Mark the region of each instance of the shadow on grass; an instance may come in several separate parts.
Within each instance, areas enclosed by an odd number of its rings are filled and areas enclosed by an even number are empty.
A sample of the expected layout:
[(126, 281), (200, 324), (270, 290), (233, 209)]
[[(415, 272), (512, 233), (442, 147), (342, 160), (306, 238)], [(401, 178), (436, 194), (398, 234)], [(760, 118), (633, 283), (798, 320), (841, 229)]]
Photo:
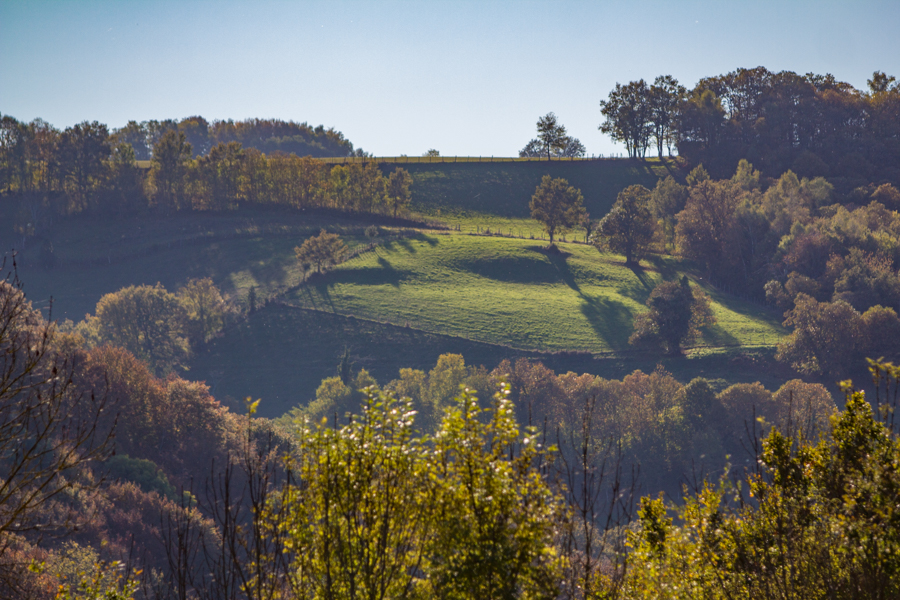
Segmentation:
[(740, 345), (739, 340), (718, 323), (703, 328), (702, 332), (704, 341), (710, 345), (715, 346), (735, 346)]
[(338, 269), (327, 273), (320, 278), (311, 279), (310, 283), (318, 292), (343, 283), (357, 285), (390, 285), (397, 287), (406, 277), (404, 273), (394, 268), (389, 261), (379, 255), (377, 261), (380, 268), (352, 267)]
[(596, 334), (605, 341), (610, 348), (617, 351), (628, 349), (628, 339), (630, 335), (632, 317), (631, 312), (624, 303), (613, 300), (594, 298), (581, 294), (582, 303), (580, 309)]
[(679, 273), (676, 269), (671, 260), (659, 255), (651, 255), (643, 259), (652, 266), (653, 269), (660, 273), (663, 278), (668, 281), (673, 279), (679, 275)]
[(562, 281), (578, 294), (582, 302), (579, 308), (595, 333), (612, 349), (618, 351), (627, 348), (630, 335), (632, 317), (631, 312), (625, 303), (615, 300), (593, 297), (585, 294), (578, 284), (566, 260), (566, 255), (554, 253), (548, 253), (549, 260), (556, 267)]

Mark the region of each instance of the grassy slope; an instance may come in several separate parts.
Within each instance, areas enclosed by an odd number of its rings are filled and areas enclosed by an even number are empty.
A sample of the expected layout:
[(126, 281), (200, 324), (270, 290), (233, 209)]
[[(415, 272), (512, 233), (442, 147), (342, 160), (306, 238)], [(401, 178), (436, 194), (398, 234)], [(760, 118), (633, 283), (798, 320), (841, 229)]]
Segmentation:
[(672, 167), (667, 168), (656, 159), (643, 162), (627, 160), (505, 162), (421, 163), (401, 164), (413, 177), (414, 209), (432, 214), (440, 209), (441, 217), (453, 222), (454, 217), (470, 217), (474, 215), (491, 215), (504, 218), (525, 219), (529, 217), (528, 203), (542, 177), (548, 175), (567, 179), (571, 185), (582, 190), (587, 210), (597, 219), (607, 213), (619, 191), (632, 184), (641, 184), (652, 189), (658, 179), (671, 173), (677, 177), (683, 176)]
[(19, 256), (19, 273), (29, 297), (36, 306), (46, 307), (48, 298), (54, 297), (54, 318), (79, 320), (92, 311), (102, 295), (129, 285), (161, 283), (173, 291), (191, 277), (210, 277), (227, 295), (244, 300), (251, 285), (257, 286), (260, 298), (272, 296), (299, 282), (301, 275), (292, 249), (323, 227), (339, 233), (350, 248), (368, 242), (363, 233), (368, 221), (320, 215), (309, 216), (295, 211), (245, 210), (222, 214), (200, 213), (163, 217), (93, 219), (81, 217), (59, 222), (47, 235), (52, 240), (58, 264), (50, 270), (40, 265), (38, 243), (30, 244)]
[[(599, 254), (592, 247), (579, 244), (561, 244), (568, 257), (546, 254), (540, 241), (464, 235), (423, 235), (416, 239), (392, 243), (339, 266), (333, 271), (286, 295), (287, 300), (300, 306), (375, 319), (490, 343), (497, 343), (518, 348), (550, 351), (572, 349), (596, 352), (635, 352), (627, 343), (634, 313), (641, 311), (649, 292), (663, 277), (680, 277), (680, 262), (659, 260), (662, 273), (652, 267), (636, 272), (624, 267), (620, 256)], [(784, 333), (775, 315), (755, 305), (712, 293), (718, 324), (706, 332), (700, 344), (718, 347), (772, 347)]]

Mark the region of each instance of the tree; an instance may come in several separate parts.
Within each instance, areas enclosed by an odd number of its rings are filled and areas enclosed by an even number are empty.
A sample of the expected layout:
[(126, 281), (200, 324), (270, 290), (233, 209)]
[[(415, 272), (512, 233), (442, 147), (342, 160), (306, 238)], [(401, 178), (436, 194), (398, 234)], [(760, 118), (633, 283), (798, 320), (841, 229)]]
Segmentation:
[(599, 127), (602, 132), (610, 135), (614, 141), (623, 142), (630, 157), (635, 158), (644, 157), (653, 131), (650, 124), (651, 118), (650, 89), (642, 78), (623, 86), (617, 82), (615, 89), (611, 91), (607, 100), (600, 102), (601, 112), (606, 119)]
[(164, 374), (183, 367), (190, 353), (185, 331), (187, 316), (185, 308), (176, 296), (158, 283), (154, 286), (145, 285), (125, 287), (117, 292), (104, 295), (97, 304), (95, 317), (86, 319), (95, 329), (100, 341), (123, 347), (142, 360), (146, 361), (157, 374)]
[(99, 187), (106, 174), (106, 160), (110, 154), (109, 134), (106, 126), (95, 121), (82, 123), (66, 129), (60, 138), (60, 161), (65, 172), (67, 188), (71, 190), (70, 196), (74, 204), (69, 208), (75, 212), (86, 209), (92, 204), (94, 191)]
[[(624, 596), (648, 598), (896, 598), (900, 592), (900, 530), (897, 526), (900, 482), (896, 465), (900, 457), (900, 448), (893, 422), (896, 398), (881, 413), (866, 400), (866, 396), (847, 387), (846, 409), (825, 422), (827, 434), (818, 436), (773, 428), (763, 440), (756, 439), (754, 467), (737, 486), (723, 476), (719, 484), (704, 482), (675, 506), (667, 506), (662, 499), (643, 498), (640, 505), (638, 526), (630, 536), (631, 553)], [(885, 371), (892, 374), (885, 389), (895, 389), (898, 370), (885, 364), (872, 369), (882, 379)]]
[(184, 182), (188, 161), (190, 161), (192, 152), (190, 144), (186, 140), (185, 133), (174, 130), (167, 130), (153, 147), (153, 154), (151, 165), (150, 177), (155, 189), (155, 199), (158, 206), (167, 211), (180, 208), (184, 186)]
[(202, 348), (208, 340), (223, 329), (228, 308), (219, 290), (210, 278), (200, 279), (190, 279), (177, 293), (178, 298), (185, 311), (185, 329), (187, 337), (194, 348)]
[(779, 344), (776, 358), (780, 361), (787, 362), (800, 372), (835, 375), (843, 373), (847, 367), (847, 357), (856, 357), (864, 342), (863, 321), (860, 314), (849, 304), (841, 300), (834, 302), (818, 302), (813, 298), (800, 292), (794, 299), (795, 305), (793, 309), (785, 314), (784, 326), (793, 326), (792, 334)]
[(549, 160), (553, 152), (558, 151), (565, 146), (567, 136), (565, 127), (559, 123), (555, 114), (551, 112), (546, 115), (539, 118), (537, 125), (538, 139), (544, 152)]
[(346, 251), (346, 247), (337, 234), (328, 233), (323, 229), (318, 236), (312, 237), (304, 241), (302, 245), (294, 249), (296, 257), (304, 269), (311, 265), (315, 265), (318, 273), (322, 272), (323, 266), (329, 266), (338, 263)]
[(390, 175), (387, 182), (385, 196), (388, 208), (390, 209), (394, 218), (407, 209), (411, 201), (410, 187), (412, 183), (412, 178), (406, 169), (400, 168), (396, 168)]
[(678, 108), (686, 93), (686, 89), (677, 82), (672, 76), (658, 76), (649, 90), (650, 120), (650, 126), (652, 130), (652, 134), (657, 146), (659, 159), (663, 159), (663, 147), (668, 147), (670, 156), (674, 138), (674, 127), (676, 122)]
[(559, 123), (555, 114), (551, 112), (538, 119), (537, 126), (538, 137), (530, 141), (519, 154), (520, 157), (536, 157), (546, 156), (549, 161), (553, 157), (579, 157), (584, 155), (585, 149), (582, 143), (576, 138), (567, 135), (565, 127)]
[(677, 249), (686, 257), (696, 259), (704, 263), (708, 274), (716, 274), (726, 262), (730, 252), (734, 250), (732, 242), (736, 228), (735, 213), (739, 198), (739, 192), (729, 182), (715, 182), (707, 180), (692, 186), (684, 209), (677, 216), (677, 223), (675, 228)]
[(556, 232), (563, 232), (579, 224), (586, 212), (583, 206), (583, 197), (580, 191), (568, 184), (567, 180), (560, 178), (553, 178), (549, 175), (545, 175), (537, 188), (530, 202), (531, 215), (533, 219), (540, 221), (549, 237), (552, 246)]
[(616, 201), (609, 213), (599, 223), (595, 237), (595, 244), (599, 247), (604, 247), (625, 255), (627, 265), (637, 263), (652, 244), (656, 226), (650, 206), (651, 192), (641, 185), (632, 185), (619, 193)]
[(668, 176), (664, 179), (658, 180), (651, 196), (650, 204), (655, 218), (661, 222), (666, 244), (675, 247), (675, 232), (676, 216), (685, 206), (688, 195), (687, 187), (680, 185), (672, 176)]
[(81, 365), (77, 355), (61, 350), (61, 335), (54, 324), (43, 319), (27, 300), (17, 279), (0, 281), (0, 592), (6, 597), (22, 597), (19, 586), (28, 576), (29, 560), (15, 552), (14, 547), (25, 535), (60, 534), (78, 524), (84, 516), (68, 498), (86, 497), (100, 484), (86, 473), (88, 467), (105, 459), (111, 453), (115, 419), (105, 418), (112, 408), (106, 395), (96, 395), (89, 389), (83, 389), (77, 375)]
[(693, 289), (685, 275), (680, 282), (663, 282), (653, 289), (646, 303), (650, 310), (635, 317), (634, 324), (634, 332), (628, 341), (633, 344), (648, 342), (662, 344), (670, 355), (681, 354), (681, 344), (699, 335), (701, 327), (714, 323), (715, 318), (711, 310), (709, 297), (698, 289)]

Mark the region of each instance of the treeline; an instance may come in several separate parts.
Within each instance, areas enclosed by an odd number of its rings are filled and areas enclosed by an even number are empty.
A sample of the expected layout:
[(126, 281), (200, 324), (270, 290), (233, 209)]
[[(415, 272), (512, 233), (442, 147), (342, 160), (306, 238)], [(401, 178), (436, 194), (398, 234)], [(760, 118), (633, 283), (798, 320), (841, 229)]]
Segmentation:
[[(405, 170), (397, 169), (385, 176), (373, 161), (331, 166), (307, 156), (303, 158), (269, 144), (260, 144), (271, 152), (267, 154), (251, 145), (269, 133), (305, 126), (255, 120), (241, 123), (219, 122), (208, 128), (200, 118), (187, 119), (177, 124), (148, 124), (142, 128), (130, 127), (111, 133), (104, 124), (85, 122), (60, 131), (41, 120), (23, 124), (6, 115), (0, 119), (0, 193), (21, 199), (17, 227), (22, 235), (36, 235), (56, 217), (90, 211), (105, 214), (119, 214), (150, 209), (167, 213), (180, 210), (227, 210), (236, 208), (239, 203), (284, 205), (299, 208), (326, 207), (352, 211), (381, 212), (397, 216), (408, 207), (410, 178)], [(150, 169), (138, 167), (137, 160), (149, 151)], [(341, 137), (331, 130), (322, 134), (328, 139)], [(139, 151), (138, 133), (146, 147)]]
[[(382, 389), (363, 370), (354, 374), (347, 354), (339, 363), (337, 377), (323, 381), (315, 403), (278, 422), (246, 416), (240, 417), (216, 403), (205, 386), (172, 375), (159, 379), (129, 351), (107, 344), (88, 349), (79, 332), (62, 332), (33, 309), (15, 284), (0, 282), (0, 473), (0, 587), (5, 597), (209, 598), (244, 599), (330, 597), (574, 598), (719, 597), (762, 596), (782, 588), (816, 597), (893, 597), (897, 591), (897, 462), (900, 450), (891, 417), (897, 399), (874, 395), (877, 411), (858, 393), (839, 414), (824, 387), (792, 380), (773, 394), (758, 384), (739, 384), (717, 393), (703, 378), (682, 386), (664, 371), (636, 372), (620, 381), (570, 373), (558, 375), (535, 362), (502, 363), (494, 372), (467, 366), (460, 355), (444, 355), (430, 372), (405, 369)], [(640, 489), (676, 488), (687, 476), (697, 490), (678, 505), (640, 497)], [(894, 386), (900, 370), (882, 366), (879, 375)], [(707, 469), (729, 473), (718, 485)]]
[(785, 325), (795, 328), (795, 334), (782, 345), (781, 356), (800, 370), (840, 375), (848, 363), (870, 356), (897, 357), (896, 334), (900, 333), (900, 272), (900, 247), (896, 244), (900, 236), (900, 192), (891, 184), (861, 187), (842, 197), (825, 178), (806, 179), (789, 170), (776, 179), (766, 178), (748, 162), (742, 159), (731, 179), (713, 180), (701, 164), (688, 175), (684, 186), (671, 177), (659, 181), (654, 190), (632, 185), (621, 192), (609, 214), (596, 224), (593, 240), (601, 248), (622, 252), (631, 261), (653, 250), (673, 252), (696, 261), (703, 273), (716, 287), (768, 302), (785, 312)]
[(618, 85), (600, 105), (605, 120), (600, 129), (626, 146), (629, 156), (642, 158), (652, 146), (661, 158), (665, 149), (677, 148), (678, 154), (692, 164), (704, 163), (716, 177), (724, 177), (740, 159), (748, 159), (769, 174), (782, 173), (790, 169), (802, 177), (828, 176), (841, 190), (849, 190), (872, 181), (900, 182), (900, 84), (891, 76), (876, 71), (868, 82), (868, 90), (860, 91), (830, 75), (798, 74), (789, 71), (771, 72), (761, 66), (702, 79), (689, 91), (670, 76), (660, 76), (651, 84), (640, 80)]
[[(155, 146), (166, 132), (173, 130), (183, 132), (191, 145), (193, 157), (206, 155), (212, 148), (221, 143), (239, 142), (244, 148), (254, 148), (266, 154), (278, 152), (302, 156), (327, 157), (367, 156), (361, 149), (354, 149), (353, 144), (334, 128), (313, 127), (305, 123), (275, 119), (248, 119), (243, 121), (217, 120), (211, 123), (201, 116), (193, 116), (178, 121), (170, 119), (163, 120), (129, 121), (124, 127), (112, 130), (113, 144), (126, 143), (133, 148), (136, 159), (140, 161), (150, 160)], [(27, 124), (17, 122), (7, 115), (3, 120), (4, 134), (19, 137), (26, 142), (49, 126), (39, 119)]]
[[(683, 476), (693, 470), (718, 474), (724, 467), (726, 454), (741, 462), (747, 457), (744, 441), (748, 422), (765, 434), (773, 426), (783, 430), (799, 426), (809, 433), (827, 430), (829, 417), (835, 412), (835, 403), (824, 386), (793, 379), (774, 392), (758, 384), (736, 384), (716, 393), (712, 382), (699, 377), (684, 385), (661, 368), (649, 374), (637, 371), (619, 381), (588, 374), (556, 374), (541, 363), (524, 359), (502, 362), (493, 370), (466, 365), (462, 354), (441, 354), (433, 370), (401, 369), (398, 378), (384, 384), (383, 389), (399, 398), (409, 398), (416, 413), (417, 428), (428, 435), (439, 429), (443, 414), (451, 407), (461, 388), (467, 388), (477, 397), (488, 400), (501, 383), (508, 383), (511, 407), (519, 424), (537, 426), (555, 442), (557, 434), (566, 437), (579, 430), (586, 405), (592, 409), (591, 435), (598, 439), (615, 440), (626, 464), (640, 464), (643, 490), (680, 492)], [(296, 420), (341, 422), (346, 414), (360, 414), (366, 397), (360, 390), (380, 385), (364, 368), (352, 375), (345, 358), (341, 363), (343, 373), (323, 380), (313, 401), (296, 409), (276, 421), (289, 430)]]

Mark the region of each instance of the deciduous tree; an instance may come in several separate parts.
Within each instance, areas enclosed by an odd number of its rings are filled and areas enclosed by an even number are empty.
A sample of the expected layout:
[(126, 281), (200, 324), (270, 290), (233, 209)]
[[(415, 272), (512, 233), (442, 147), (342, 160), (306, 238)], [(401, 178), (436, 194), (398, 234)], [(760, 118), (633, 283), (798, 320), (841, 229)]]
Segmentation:
[(616, 201), (609, 213), (600, 221), (595, 236), (595, 244), (600, 247), (624, 254), (627, 264), (633, 264), (639, 261), (652, 244), (656, 226), (650, 206), (651, 192), (641, 185), (632, 185), (619, 193)]
[(555, 114), (552, 112), (538, 119), (537, 126), (538, 137), (530, 141), (523, 150), (519, 152), (520, 157), (537, 157), (546, 156), (549, 161), (553, 157), (579, 157), (584, 155), (585, 149), (583, 145), (577, 138), (567, 135), (565, 127), (559, 123)]
[(184, 188), (184, 179), (191, 156), (192, 150), (183, 132), (168, 130), (153, 147), (153, 157), (151, 163), (150, 179), (154, 186), (156, 203), (164, 211), (177, 210), (181, 204)]
[(646, 303), (650, 310), (637, 315), (634, 320), (634, 332), (628, 342), (634, 344), (648, 342), (661, 344), (670, 355), (681, 354), (681, 343), (699, 335), (701, 327), (715, 322), (715, 318), (711, 310), (709, 297), (700, 290), (692, 287), (685, 275), (680, 282), (663, 282), (653, 289)]
[(167, 291), (160, 283), (154, 285), (130, 286), (116, 292), (104, 295), (96, 306), (96, 319), (93, 324), (101, 341), (123, 347), (150, 365), (160, 375), (182, 367), (191, 352), (185, 335), (186, 311), (176, 295)]
[(565, 179), (559, 178), (553, 178), (549, 175), (545, 175), (530, 201), (531, 217), (542, 223), (550, 239), (550, 244), (553, 244), (556, 233), (565, 231), (577, 225), (582, 219), (585, 212), (583, 205), (583, 197), (580, 191), (569, 185)]
[(410, 187), (412, 183), (412, 178), (406, 169), (396, 168), (390, 175), (387, 182), (385, 198), (387, 203), (387, 207), (395, 218), (407, 209), (411, 201)]
[(300, 246), (294, 249), (296, 258), (305, 269), (310, 265), (316, 265), (317, 272), (321, 273), (323, 268), (334, 264), (340, 261), (346, 251), (346, 247), (337, 234), (333, 234), (322, 230), (319, 235), (308, 239)]
[(624, 143), (629, 156), (633, 158), (644, 157), (653, 131), (651, 127), (651, 114), (650, 89), (642, 78), (624, 85), (617, 83), (615, 89), (611, 91), (607, 100), (600, 102), (601, 112), (606, 120), (598, 127), (602, 132), (610, 135), (613, 140)]
[(86, 474), (87, 468), (107, 457), (111, 451), (114, 420), (104, 418), (112, 411), (105, 394), (82, 388), (77, 380), (80, 356), (62, 350), (56, 325), (45, 321), (26, 299), (17, 281), (0, 280), (0, 592), (6, 597), (23, 597), (20, 587), (28, 577), (30, 562), (14, 550), (13, 546), (26, 535), (58, 534), (66, 532), (83, 520), (85, 515), (78, 514), (77, 503), (63, 502), (51, 506), (57, 499), (87, 497), (99, 484)]

